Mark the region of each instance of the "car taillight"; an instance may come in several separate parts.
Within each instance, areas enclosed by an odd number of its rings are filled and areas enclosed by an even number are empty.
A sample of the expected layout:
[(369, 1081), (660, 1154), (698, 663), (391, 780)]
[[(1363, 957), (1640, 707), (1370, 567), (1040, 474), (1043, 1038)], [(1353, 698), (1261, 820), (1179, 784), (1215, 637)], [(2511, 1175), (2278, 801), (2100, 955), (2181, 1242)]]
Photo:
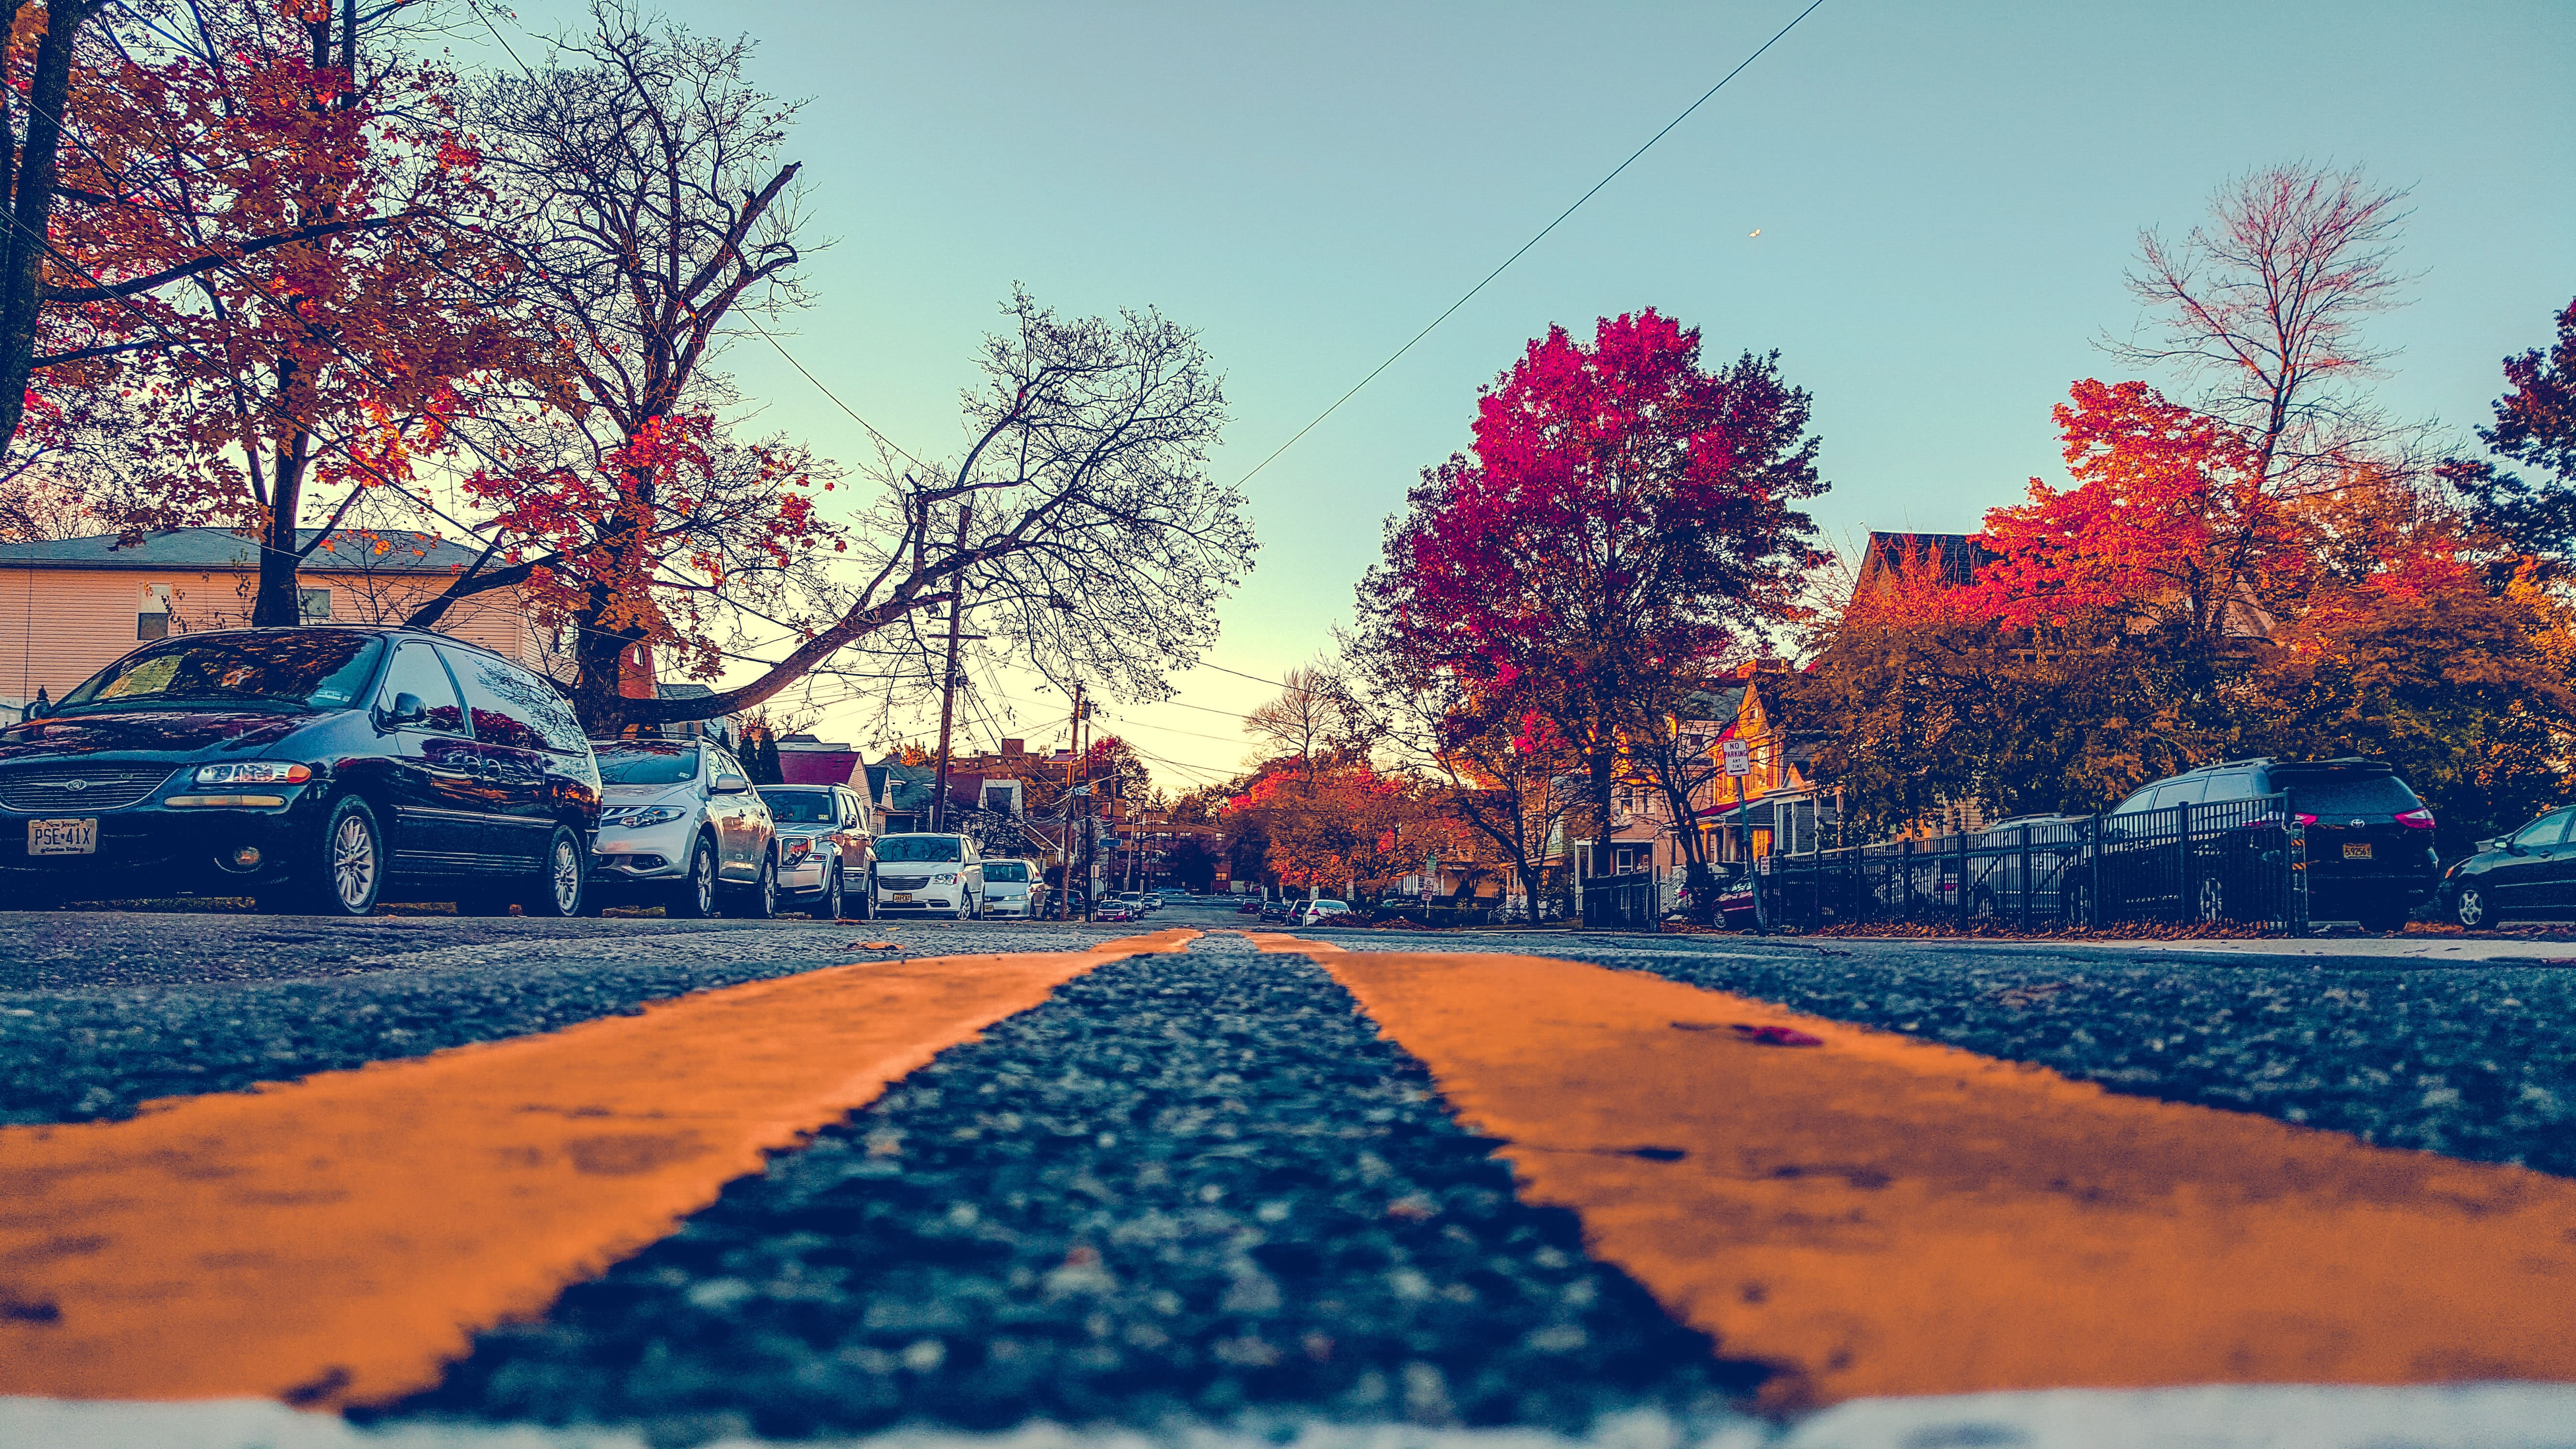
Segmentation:
[(2408, 828), (2429, 830), (2435, 827), (2435, 817), (2429, 809), (2420, 808), (2397, 814), (2394, 818), (2397, 823)]
[(2318, 818), (2315, 814), (2307, 813), (2298, 813), (2295, 817), (2298, 823), (2303, 826), (2314, 825)]

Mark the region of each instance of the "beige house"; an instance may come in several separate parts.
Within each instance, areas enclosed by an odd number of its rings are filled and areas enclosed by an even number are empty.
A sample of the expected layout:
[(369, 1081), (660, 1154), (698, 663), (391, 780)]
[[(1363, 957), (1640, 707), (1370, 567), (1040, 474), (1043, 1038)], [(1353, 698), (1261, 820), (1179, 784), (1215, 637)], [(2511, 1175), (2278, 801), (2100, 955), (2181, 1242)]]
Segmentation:
[[(247, 625), (257, 578), (257, 543), (225, 529), (197, 528), (154, 533), (123, 546), (116, 534), (0, 545), (0, 719), (15, 720), (40, 689), (53, 700), (141, 642), (173, 634)], [(343, 530), (312, 550), (298, 574), (305, 619), (311, 622), (396, 623), (473, 562), (475, 552), (427, 533)], [(546, 641), (532, 624), (518, 590), (505, 588), (462, 601), (442, 620), (441, 631), (543, 670)]]

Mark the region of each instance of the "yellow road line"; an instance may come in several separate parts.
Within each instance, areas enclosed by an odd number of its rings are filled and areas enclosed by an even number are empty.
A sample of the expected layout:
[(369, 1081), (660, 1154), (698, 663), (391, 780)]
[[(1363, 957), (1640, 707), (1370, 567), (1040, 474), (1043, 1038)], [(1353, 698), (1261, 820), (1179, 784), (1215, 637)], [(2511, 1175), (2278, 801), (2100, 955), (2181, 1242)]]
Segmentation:
[[(1351, 952), (1270, 936), (1264, 949), (1312, 952), (1394, 1040), (1423, 1060), (1464, 1120), (1503, 1139), (1526, 1198), (1578, 1210), (1590, 1244), (1733, 1357), (1769, 1360), (1784, 1370), (1769, 1395), (1782, 1408), (1873, 1395), (2209, 1383), (2414, 1383), (2490, 1379), (2576, 1379), (2576, 1182), (2521, 1169), (2382, 1148), (2256, 1116), (2113, 1095), (2047, 1071), (1792, 1013), (1766, 1003), (1586, 964), (1517, 956)], [(1823, 1039), (1820, 1047), (1759, 1045), (1731, 1027), (1785, 1024)]]
[(1081, 951), (870, 961), (696, 994), (558, 1031), (314, 1076), (283, 1086), (155, 1103), (131, 1122), (0, 1128), (0, 1299), (0, 1394), (164, 1399), (264, 1396), (315, 1406), (384, 1401), (433, 1384), (478, 1328), (543, 1312), (559, 1291), (664, 1236), (730, 1181), (879, 1095), (886, 1085), (1107, 959), (1181, 946), (1198, 933), (1178, 928)]

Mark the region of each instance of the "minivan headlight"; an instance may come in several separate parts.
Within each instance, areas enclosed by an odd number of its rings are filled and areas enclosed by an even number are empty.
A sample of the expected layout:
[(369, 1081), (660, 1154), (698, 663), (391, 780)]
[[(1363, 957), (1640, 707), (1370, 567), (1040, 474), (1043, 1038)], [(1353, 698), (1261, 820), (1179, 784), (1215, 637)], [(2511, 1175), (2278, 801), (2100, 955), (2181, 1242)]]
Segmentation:
[(953, 885), (960, 879), (956, 872), (935, 874), (931, 879), (931, 883), (937, 885)]
[(291, 785), (309, 782), (313, 775), (311, 768), (305, 764), (280, 761), (242, 761), (199, 766), (194, 772), (193, 782), (198, 785)]
[(601, 823), (603, 827), (611, 826), (632, 828), (663, 824), (680, 819), (685, 812), (680, 808), (666, 807), (613, 807), (602, 812)]

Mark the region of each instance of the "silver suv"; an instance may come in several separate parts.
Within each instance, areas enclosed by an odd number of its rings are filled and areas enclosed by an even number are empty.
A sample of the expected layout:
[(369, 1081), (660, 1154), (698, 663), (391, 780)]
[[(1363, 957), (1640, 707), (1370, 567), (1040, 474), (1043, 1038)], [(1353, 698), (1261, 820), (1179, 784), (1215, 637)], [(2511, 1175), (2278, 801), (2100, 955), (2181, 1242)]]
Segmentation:
[(721, 903), (727, 914), (764, 919), (774, 912), (778, 887), (778, 854), (773, 817), (741, 766), (724, 748), (694, 740), (639, 739), (591, 742), (603, 781), (603, 810), (593, 856), (594, 898), (603, 904), (625, 901), (663, 904), (671, 917), (713, 916)]
[(981, 917), (986, 892), (980, 852), (971, 838), (957, 834), (906, 833), (883, 836), (875, 842), (877, 863), (875, 902), (880, 914), (926, 913), (962, 920)]
[(774, 785), (758, 790), (773, 818), (778, 836), (780, 897), (790, 908), (808, 910), (816, 919), (873, 918), (874, 858), (863, 799), (853, 789), (839, 785)]

